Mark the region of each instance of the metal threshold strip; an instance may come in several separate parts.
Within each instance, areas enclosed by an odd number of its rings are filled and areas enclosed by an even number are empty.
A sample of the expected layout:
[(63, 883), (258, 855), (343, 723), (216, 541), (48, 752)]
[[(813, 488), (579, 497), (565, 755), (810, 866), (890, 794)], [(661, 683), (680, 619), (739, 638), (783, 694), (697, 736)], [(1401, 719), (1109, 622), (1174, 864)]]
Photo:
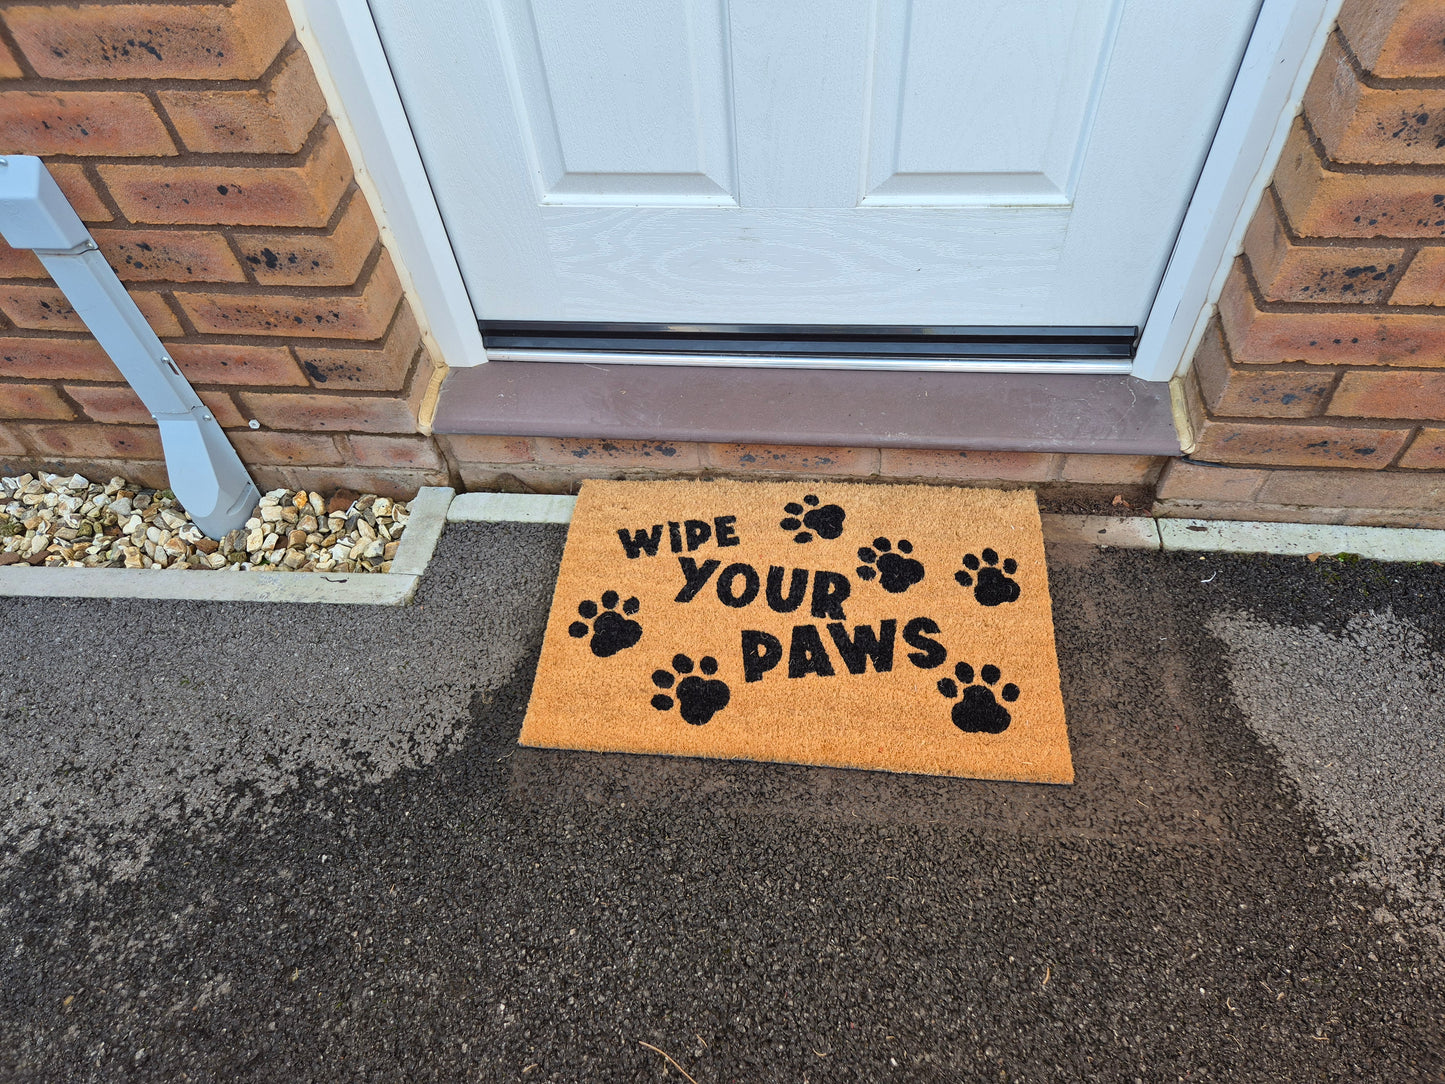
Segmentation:
[(1014, 327), (561, 323), (484, 321), (480, 324), (489, 360), (504, 361), (850, 369), (888, 369), (906, 371), (1027, 372), (1088, 374), (1130, 372), (1137, 331), (1134, 327)]

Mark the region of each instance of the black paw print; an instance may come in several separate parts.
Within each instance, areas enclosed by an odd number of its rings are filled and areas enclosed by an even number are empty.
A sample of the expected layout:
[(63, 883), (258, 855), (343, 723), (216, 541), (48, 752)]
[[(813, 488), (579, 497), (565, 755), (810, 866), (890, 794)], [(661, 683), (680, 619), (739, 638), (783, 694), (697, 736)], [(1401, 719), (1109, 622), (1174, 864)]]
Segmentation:
[(784, 505), (784, 511), (789, 515), (780, 522), (781, 529), (799, 532), (793, 536), (796, 543), (809, 543), (815, 535), (829, 540), (838, 538), (842, 533), (846, 512), (841, 506), (834, 504), (821, 505), (818, 497), (812, 493), (802, 497), (802, 503), (790, 502)]
[[(959, 685), (951, 678), (942, 678), (936, 683), (940, 694), (950, 699), (958, 699), (952, 709), (952, 721), (960, 730), (970, 733), (1000, 734), (1009, 726), (1012, 718), (1010, 712), (996, 700), (991, 686), (996, 685), (1002, 675), (1000, 669), (992, 664), (983, 665), (978, 674), (984, 684), (974, 684), (974, 670), (968, 663), (961, 661), (954, 666), (957, 679), (966, 686), (959, 700)], [(1002, 700), (1011, 703), (1018, 699), (1021, 690), (1012, 682), (1004, 684), (999, 693)]]
[(965, 587), (973, 586), (976, 600), (984, 606), (995, 606), (1017, 600), (1020, 595), (1020, 585), (1009, 577), (1017, 571), (1017, 562), (1012, 558), (1005, 559), (1000, 570), (998, 553), (991, 548), (985, 548), (981, 551), (982, 563), (979, 556), (968, 554), (963, 557), (964, 569), (955, 573), (955, 578), (959, 584)]
[(881, 586), (890, 593), (901, 593), (924, 579), (925, 569), (920, 561), (900, 554), (911, 554), (913, 547), (907, 539), (898, 539), (897, 546), (898, 553), (892, 552), (893, 546), (887, 538), (880, 537), (873, 540), (872, 547), (862, 547), (857, 551), (859, 559), (865, 563), (856, 569), (858, 576), (865, 581), (878, 577)]
[(590, 649), (598, 657), (607, 658), (636, 644), (642, 636), (642, 625), (622, 615), (636, 614), (641, 607), (637, 597), (630, 597), (621, 605), (622, 613), (617, 612), (619, 594), (609, 589), (602, 594), (600, 615), (598, 603), (586, 599), (578, 605), (578, 612), (582, 620), (572, 622), (568, 629), (569, 635), (580, 639), (591, 633)]
[[(717, 713), (728, 705), (730, 698), (730, 687), (722, 680), (702, 677), (692, 674), (694, 663), (690, 656), (680, 653), (672, 658), (671, 670), (659, 669), (652, 673), (652, 682), (661, 690), (673, 689), (676, 674), (689, 674), (676, 683), (675, 695), (682, 719), (689, 724), (699, 726), (706, 724)], [(674, 696), (661, 692), (651, 697), (651, 706), (660, 711), (668, 711), (675, 705)], [(703, 656), (697, 665), (705, 675), (714, 675), (718, 669), (717, 660), (710, 656)]]

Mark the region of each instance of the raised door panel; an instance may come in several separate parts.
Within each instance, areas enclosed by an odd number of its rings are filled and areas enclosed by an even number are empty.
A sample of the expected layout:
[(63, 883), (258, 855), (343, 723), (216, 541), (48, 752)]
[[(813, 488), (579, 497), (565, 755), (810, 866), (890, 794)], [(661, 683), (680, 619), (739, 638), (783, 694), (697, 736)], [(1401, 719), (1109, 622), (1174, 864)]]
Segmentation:
[(671, 313), (663, 322), (730, 323), (740, 321), (766, 323), (889, 323), (950, 323), (946, 315), (966, 303), (974, 324), (1026, 323), (1049, 305), (1069, 224), (1068, 207), (1041, 207), (1027, 215), (999, 216), (993, 209), (959, 208), (943, 223), (933, 208), (890, 208), (887, 214), (850, 209), (744, 208), (728, 212), (727, 228), (705, 229), (684, 209), (568, 208), (549, 221), (551, 268), (571, 288), (542, 314), (512, 319), (610, 321), (621, 312), (646, 323), (646, 312)]
[[(1068, 204), (1113, 43), (1119, 0), (973, 0), (878, 0), (864, 205), (950, 206)], [(962, 54), (959, 43), (979, 43)]]
[(510, 93), (528, 149), (540, 204), (733, 205), (736, 199), (728, 51), (724, 0), (615, 0), (605, 4), (581, 4), (558, 0), (490, 0)]

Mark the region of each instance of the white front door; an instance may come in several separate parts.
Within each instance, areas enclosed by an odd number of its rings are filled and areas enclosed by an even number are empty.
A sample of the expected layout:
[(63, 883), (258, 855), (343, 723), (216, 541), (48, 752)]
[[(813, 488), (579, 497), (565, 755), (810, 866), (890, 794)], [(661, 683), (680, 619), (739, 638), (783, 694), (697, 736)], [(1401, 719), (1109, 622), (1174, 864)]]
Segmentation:
[(477, 315), (487, 321), (749, 324), (1136, 327), (1144, 321), (1253, 24), (1257, 0), (369, 0), (380, 34)]

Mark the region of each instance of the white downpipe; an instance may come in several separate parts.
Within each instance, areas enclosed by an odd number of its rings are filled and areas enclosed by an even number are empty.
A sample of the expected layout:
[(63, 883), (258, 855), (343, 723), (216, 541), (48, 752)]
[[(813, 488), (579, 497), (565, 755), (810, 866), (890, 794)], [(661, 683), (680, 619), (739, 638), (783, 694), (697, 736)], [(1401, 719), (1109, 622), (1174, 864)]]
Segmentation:
[(259, 499), (259, 491), (218, 423), (188, 383), (100, 252), (97, 245), (39, 158), (27, 155), (0, 156), (0, 232), (12, 248), (33, 250), (79, 316), (143, 402), (159, 427), (171, 490), (202, 532), (215, 539), (244, 525)]

